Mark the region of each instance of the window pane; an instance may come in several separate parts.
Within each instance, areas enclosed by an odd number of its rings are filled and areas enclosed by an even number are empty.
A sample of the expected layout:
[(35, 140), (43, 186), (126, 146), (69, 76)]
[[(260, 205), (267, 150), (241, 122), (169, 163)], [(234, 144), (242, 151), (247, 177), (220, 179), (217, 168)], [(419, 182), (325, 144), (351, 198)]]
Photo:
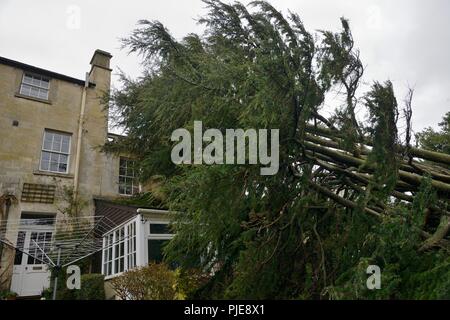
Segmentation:
[(48, 92), (47, 90), (39, 89), (39, 98), (42, 99), (46, 99), (44, 100), (48, 99)]
[(132, 195), (132, 188), (130, 184), (129, 186), (128, 182), (125, 186), (125, 194), (130, 195)]
[[(58, 172), (58, 162), (56, 161), (51, 161), (50, 164), (50, 171), (57, 172)], [(54, 155), (53, 153), (52, 156)]]
[(48, 161), (41, 161), (41, 165), (40, 169), (45, 171), (49, 171), (50, 166), (50, 162)]
[(59, 162), (62, 163), (67, 163), (68, 159), (68, 156), (63, 154), (60, 154), (59, 158)]
[(30, 95), (30, 91), (31, 87), (27, 85), (23, 84), (21, 86), (20, 93), (24, 95)]
[(22, 252), (24, 248), (25, 233), (24, 231), (20, 231), (18, 234), (18, 237), (16, 247), (17, 248), (15, 254), (14, 264), (16, 265), (20, 265), (22, 262), (22, 258), (23, 254)]
[(41, 82), (41, 87), (45, 89), (48, 89), (49, 87), (49, 80), (45, 79), (42, 79)]
[(32, 79), (32, 83), (34, 86), (38, 86), (39, 87), (41, 83), (40, 78), (36, 77), (33, 77)]
[(50, 161), (50, 155), (52, 155), (48, 152), (43, 151), (42, 154), (42, 161)]
[(23, 83), (28, 84), (32, 84), (32, 80), (33, 81), (31, 76), (27, 75), (25, 75), (23, 79)]
[(62, 136), (58, 134), (54, 134), (54, 137), (52, 147), (52, 151), (54, 151), (59, 152), (61, 149), (62, 140)]
[(121, 243), (120, 246), (120, 250), (119, 255), (122, 256), (124, 255), (124, 243)]
[(35, 87), (31, 87), (30, 96), (37, 97), (38, 97), (39, 93), (39, 89)]
[(69, 153), (69, 148), (70, 140), (69, 136), (65, 135), (62, 138), (62, 145), (61, 152), (65, 153)]
[(148, 240), (148, 258), (149, 262), (154, 262), (159, 263), (163, 261), (163, 252), (162, 250), (164, 246), (168, 241), (169, 240)]
[(55, 153), (51, 153), (50, 156), (50, 170), (53, 171), (57, 171), (59, 158), (59, 155)]
[(59, 172), (63, 173), (67, 172), (67, 164), (63, 163), (60, 163), (58, 167), (59, 171), (58, 169)]
[(172, 234), (168, 224), (161, 224), (151, 223), (150, 226), (150, 233), (153, 234)]
[(45, 133), (44, 144), (43, 148), (46, 150), (51, 150), (52, 146), (53, 134), (49, 133)]
[(125, 259), (121, 258), (119, 260), (119, 267), (118, 272), (123, 272), (124, 270), (124, 260)]

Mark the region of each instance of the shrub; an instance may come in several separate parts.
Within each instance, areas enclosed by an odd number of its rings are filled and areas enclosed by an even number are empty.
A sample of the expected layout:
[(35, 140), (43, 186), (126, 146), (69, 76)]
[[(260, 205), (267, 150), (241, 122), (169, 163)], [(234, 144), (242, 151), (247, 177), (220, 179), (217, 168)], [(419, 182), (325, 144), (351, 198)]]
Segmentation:
[(122, 275), (111, 280), (111, 284), (117, 295), (120, 299), (127, 300), (174, 300), (176, 297), (176, 277), (175, 272), (169, 269), (167, 265), (163, 264), (150, 263), (148, 266), (134, 269), (126, 272)]
[(0, 291), (0, 300), (13, 300), (17, 297), (17, 293), (7, 290), (2, 290), (4, 291)]
[(104, 276), (101, 274), (85, 274), (81, 276), (81, 286), (80, 290), (76, 290), (76, 294), (75, 295), (77, 300), (105, 300), (104, 280)]
[(75, 294), (75, 290), (69, 290), (66, 285), (67, 277), (67, 267), (64, 268), (52, 268), (51, 272), (51, 276), (50, 287), (42, 292), (42, 296), (49, 300), (53, 299), (53, 292), (55, 277), (58, 277), (57, 287), (56, 300), (75, 300), (76, 298)]
[(41, 297), (45, 300), (52, 300), (52, 296), (53, 290), (50, 286), (49, 288), (44, 289), (41, 294)]
[(210, 278), (210, 276), (204, 273), (197, 269), (187, 269), (189, 270), (181, 269), (176, 269), (177, 283), (176, 289), (177, 293), (177, 297), (180, 299), (192, 299), (199, 288), (203, 287), (207, 283)]

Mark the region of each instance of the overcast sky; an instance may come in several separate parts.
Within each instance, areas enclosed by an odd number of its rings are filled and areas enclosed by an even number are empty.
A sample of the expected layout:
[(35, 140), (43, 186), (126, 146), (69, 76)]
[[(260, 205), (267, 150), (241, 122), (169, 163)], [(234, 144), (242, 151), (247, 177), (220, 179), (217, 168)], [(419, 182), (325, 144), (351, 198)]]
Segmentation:
[[(389, 79), (394, 83), (398, 102), (402, 100), (408, 85), (415, 88), (414, 109), (414, 130), (418, 131), (427, 126), (436, 126), (446, 111), (450, 111), (450, 0), (371, 0), (271, 0), (273, 5), (285, 13), (289, 10), (299, 13), (309, 31), (320, 29), (337, 30), (340, 26), (339, 17), (346, 16), (350, 21), (357, 47), (361, 49), (361, 58), (367, 67), (364, 80), (368, 82), (374, 80), (383, 81)], [(159, 20), (178, 38), (190, 32), (201, 32), (201, 27), (197, 25), (195, 19), (205, 13), (204, 4), (199, 0), (166, 0), (162, 1), (146, 0), (69, 0), (0, 0), (0, 56), (5, 57), (82, 79), (89, 68), (89, 61), (96, 48), (113, 53), (112, 67), (115, 71), (119, 68), (135, 78), (140, 74), (139, 58), (120, 50), (119, 38), (127, 36), (135, 26), (138, 19)], [(117, 76), (113, 76), (113, 85), (117, 83)]]

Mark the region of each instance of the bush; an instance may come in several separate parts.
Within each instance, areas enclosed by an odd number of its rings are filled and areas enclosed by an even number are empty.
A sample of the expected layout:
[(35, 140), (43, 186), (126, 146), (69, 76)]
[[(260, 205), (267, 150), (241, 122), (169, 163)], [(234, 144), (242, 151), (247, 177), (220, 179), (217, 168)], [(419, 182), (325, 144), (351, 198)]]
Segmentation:
[(41, 297), (45, 300), (52, 300), (53, 296), (52, 298), (53, 289), (50, 287), (45, 289), (44, 289), (41, 294)]
[(175, 272), (171, 270), (164, 264), (159, 264), (151, 263), (148, 266), (134, 269), (126, 272), (122, 275), (112, 279), (111, 284), (118, 297), (123, 300), (174, 300), (176, 297), (176, 277)]
[(100, 274), (81, 274), (81, 286), (80, 290), (72, 289), (74, 290), (69, 290), (66, 285), (67, 277), (66, 267), (61, 269), (52, 269), (50, 287), (42, 291), (41, 296), (47, 300), (53, 300), (53, 289), (55, 276), (58, 275), (57, 291), (56, 298), (58, 300), (105, 300), (104, 280), (104, 276)]
[(210, 276), (197, 269), (187, 269), (189, 270), (181, 269), (176, 269), (177, 283), (176, 289), (177, 293), (177, 298), (182, 300), (187, 299), (193, 299), (197, 291), (207, 283), (210, 278)]
[(0, 291), (0, 300), (13, 300), (17, 297), (17, 293), (7, 290), (2, 290), (4, 291)]
[(75, 300), (76, 298), (75, 294), (75, 290), (69, 290), (66, 285), (67, 277), (67, 267), (59, 269), (57, 268), (52, 268), (51, 272), (51, 276), (50, 287), (43, 291), (41, 295), (45, 298), (49, 300), (53, 299), (53, 292), (55, 277), (58, 277), (57, 287), (56, 300)]
[(76, 290), (75, 296), (77, 300), (105, 300), (104, 280), (104, 276), (101, 274), (85, 274), (81, 276), (81, 286), (80, 290)]

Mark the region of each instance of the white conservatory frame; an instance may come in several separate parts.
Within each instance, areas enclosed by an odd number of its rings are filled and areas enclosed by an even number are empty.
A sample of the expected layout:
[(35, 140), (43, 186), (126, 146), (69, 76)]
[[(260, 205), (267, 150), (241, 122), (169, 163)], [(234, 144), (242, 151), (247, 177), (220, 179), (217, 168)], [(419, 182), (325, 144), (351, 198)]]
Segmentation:
[(151, 233), (150, 228), (151, 225), (169, 225), (168, 211), (155, 209), (138, 209), (136, 216), (120, 224), (103, 235), (102, 266), (102, 274), (105, 275), (105, 281), (120, 275), (124, 272), (137, 267), (145, 266), (149, 263), (148, 252), (148, 240), (169, 240), (173, 238), (174, 234), (164, 233)]

